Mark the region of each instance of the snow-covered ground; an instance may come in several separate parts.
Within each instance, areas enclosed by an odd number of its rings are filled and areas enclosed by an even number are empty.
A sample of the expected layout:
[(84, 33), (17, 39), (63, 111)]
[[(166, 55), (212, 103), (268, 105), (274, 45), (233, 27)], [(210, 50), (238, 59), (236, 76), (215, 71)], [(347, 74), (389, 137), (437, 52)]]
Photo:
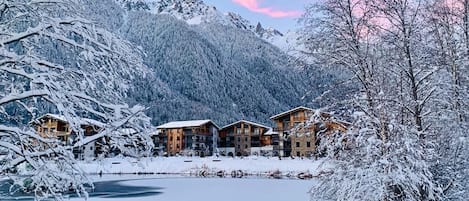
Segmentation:
[(270, 174), (274, 172), (283, 175), (296, 175), (299, 173), (309, 173), (313, 175), (317, 175), (326, 168), (322, 160), (300, 159), (283, 158), (280, 160), (276, 157), (269, 158), (263, 157), (249, 157), (241, 158), (219, 157), (207, 157), (203, 158), (195, 157), (154, 157), (150, 158), (143, 158), (138, 160), (131, 158), (110, 158), (89, 162), (82, 162), (79, 164), (86, 173), (93, 174), (119, 174), (152, 173), (183, 174), (198, 174), (202, 172), (210, 174), (222, 171), (228, 175), (234, 172), (243, 172), (243, 174), (261, 175)]

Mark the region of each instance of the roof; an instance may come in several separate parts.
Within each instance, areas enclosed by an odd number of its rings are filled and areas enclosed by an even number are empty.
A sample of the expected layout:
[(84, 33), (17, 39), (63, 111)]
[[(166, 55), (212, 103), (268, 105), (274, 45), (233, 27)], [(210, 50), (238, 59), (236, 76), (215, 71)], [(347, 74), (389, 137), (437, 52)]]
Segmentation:
[(101, 127), (105, 127), (106, 125), (105, 123), (92, 119), (84, 118), (80, 119), (83, 120), (81, 121), (88, 125), (93, 125)]
[(210, 123), (214, 124), (215, 127), (219, 128), (215, 123), (210, 120), (206, 119), (208, 120), (199, 120), (181, 121), (177, 121), (169, 122), (165, 124), (158, 126), (157, 129), (162, 129), (179, 128), (194, 127), (198, 127), (204, 125), (208, 123)]
[(297, 111), (300, 110), (306, 110), (313, 111), (313, 109), (307, 107), (301, 106), (299, 107), (297, 107), (292, 109), (278, 114), (270, 117), (270, 119), (277, 119), (284, 116)]
[(265, 133), (263, 134), (266, 135), (274, 135), (279, 133), (274, 131), (273, 132), (273, 128), (269, 128), (269, 130)]
[[(93, 125), (101, 127), (104, 127), (106, 124), (102, 122), (93, 119), (85, 118), (81, 118), (80, 120), (82, 125)], [(49, 114), (42, 115), (42, 116), (37, 118), (37, 120), (39, 120), (48, 117), (52, 119), (56, 119), (66, 123), (68, 122), (65, 116), (61, 115), (48, 113)]]
[(66, 116), (54, 114), (47, 113), (49, 114), (42, 115), (42, 116), (37, 118), (37, 120), (42, 119), (48, 117), (54, 119), (61, 120), (59, 121), (67, 122), (66, 118), (64, 117)]
[(156, 129), (156, 130), (150, 133), (150, 136), (158, 136), (159, 134), (159, 130)]
[(239, 123), (245, 123), (253, 125), (260, 127), (267, 128), (271, 128), (269, 127), (264, 125), (249, 121), (245, 120), (242, 120), (235, 122), (225, 126), (220, 129), (224, 129), (230, 127)]

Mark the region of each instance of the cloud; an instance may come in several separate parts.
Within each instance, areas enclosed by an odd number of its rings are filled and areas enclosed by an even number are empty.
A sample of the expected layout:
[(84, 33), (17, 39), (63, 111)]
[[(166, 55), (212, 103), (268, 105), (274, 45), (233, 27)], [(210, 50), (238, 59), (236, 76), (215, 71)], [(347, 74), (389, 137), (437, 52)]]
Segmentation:
[(251, 11), (264, 14), (274, 18), (293, 17), (298, 17), (303, 13), (300, 11), (287, 11), (277, 10), (271, 7), (261, 7), (259, 1), (260, 0), (232, 0), (233, 2), (238, 4), (250, 10)]

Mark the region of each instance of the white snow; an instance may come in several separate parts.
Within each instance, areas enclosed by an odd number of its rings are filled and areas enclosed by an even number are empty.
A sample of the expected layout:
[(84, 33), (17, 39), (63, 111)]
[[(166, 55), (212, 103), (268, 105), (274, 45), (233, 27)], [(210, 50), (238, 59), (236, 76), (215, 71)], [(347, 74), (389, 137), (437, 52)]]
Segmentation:
[(329, 167), (321, 160), (294, 158), (283, 158), (280, 160), (276, 157), (266, 158), (268, 157), (257, 157), (254, 156), (242, 158), (220, 157), (207, 157), (203, 158), (195, 157), (160, 157), (142, 158), (139, 160), (131, 158), (107, 158), (100, 161), (87, 162), (82, 161), (78, 164), (84, 171), (90, 174), (123, 174), (146, 173), (190, 174), (196, 173), (201, 170), (206, 170), (210, 172), (224, 171), (229, 174), (230, 172), (240, 170), (248, 174), (264, 174), (279, 171), (283, 174), (295, 174), (303, 172), (308, 172), (315, 175)]
[(192, 120), (188, 121), (175, 121), (164, 124), (157, 127), (157, 129), (165, 129), (176, 128), (193, 127), (197, 127), (208, 123), (212, 121), (210, 120)]
[(274, 131), (273, 132), (273, 128), (271, 128), (263, 135), (274, 135), (279, 133)]
[(48, 113), (49, 114), (46, 114), (36, 119), (42, 119), (46, 117), (47, 117), (58, 120), (65, 122), (67, 122), (67, 120), (65, 116), (56, 114), (52, 114)]
[(202, 16), (196, 16), (192, 18), (187, 20), (186, 22), (190, 25), (198, 25), (202, 23), (203, 21)]
[[(81, 118), (80, 121), (85, 125), (93, 125), (101, 127), (105, 127), (106, 124), (96, 120), (87, 118)], [(37, 120), (42, 119), (46, 117), (47, 117), (58, 120), (65, 122), (68, 122), (66, 117), (62, 115), (48, 113), (38, 118), (37, 119)]]
[(306, 110), (313, 111), (313, 109), (307, 107), (301, 106), (299, 107), (297, 107), (292, 109), (278, 114), (270, 117), (270, 119), (274, 119), (285, 115), (298, 110), (302, 109)]
[(228, 125), (222, 127), (222, 129), (235, 125), (239, 123), (245, 123), (253, 125), (258, 127), (262, 127), (265, 128), (270, 129), (270, 127), (257, 123), (245, 120), (239, 120), (241, 121), (237, 121)]

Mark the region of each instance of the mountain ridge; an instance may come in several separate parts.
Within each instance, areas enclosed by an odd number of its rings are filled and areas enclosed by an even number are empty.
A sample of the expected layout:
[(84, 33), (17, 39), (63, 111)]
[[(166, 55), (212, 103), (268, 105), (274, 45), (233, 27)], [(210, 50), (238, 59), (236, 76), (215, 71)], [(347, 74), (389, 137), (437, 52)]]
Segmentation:
[(189, 24), (211, 23), (216, 22), (225, 25), (236, 27), (240, 29), (249, 31), (255, 34), (259, 37), (267, 40), (273, 37), (283, 36), (283, 33), (273, 28), (264, 28), (259, 21), (256, 26), (237, 13), (232, 12), (222, 13), (214, 6), (210, 6), (201, 0), (114, 0), (125, 9), (129, 11), (146, 11), (155, 14), (168, 14), (185, 21)]

